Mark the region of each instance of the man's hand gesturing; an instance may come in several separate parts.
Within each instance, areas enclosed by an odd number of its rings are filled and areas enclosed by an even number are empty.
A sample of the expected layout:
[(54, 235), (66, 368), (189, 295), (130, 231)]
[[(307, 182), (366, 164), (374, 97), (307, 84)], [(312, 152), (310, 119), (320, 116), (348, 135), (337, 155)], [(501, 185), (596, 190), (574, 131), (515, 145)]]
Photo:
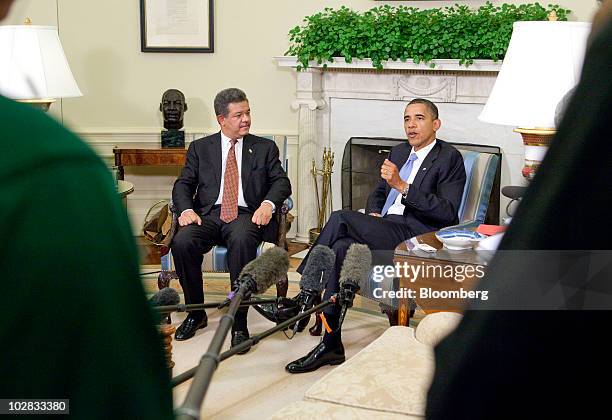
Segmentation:
[(381, 167), (381, 177), (386, 180), (389, 186), (401, 192), (405, 189), (408, 184), (403, 180), (399, 177), (399, 171), (397, 167), (394, 163), (387, 159), (386, 158)]

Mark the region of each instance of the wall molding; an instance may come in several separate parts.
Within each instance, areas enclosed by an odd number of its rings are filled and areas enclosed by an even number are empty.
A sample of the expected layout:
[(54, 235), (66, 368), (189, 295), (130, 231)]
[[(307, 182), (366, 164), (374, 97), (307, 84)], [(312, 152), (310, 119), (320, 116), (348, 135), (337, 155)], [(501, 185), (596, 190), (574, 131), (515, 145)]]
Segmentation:
[[(133, 135), (151, 135), (159, 137), (162, 128), (158, 127), (116, 127), (110, 126), (108, 127), (71, 127), (72, 131), (80, 135), (87, 136), (87, 135), (100, 136)], [(289, 136), (298, 134), (298, 130), (291, 130), (275, 128), (263, 129), (252, 130), (251, 133), (257, 135), (268, 135), (281, 136), (285, 135)], [(218, 132), (220, 128), (216, 127), (184, 127), (185, 135), (201, 135)]]

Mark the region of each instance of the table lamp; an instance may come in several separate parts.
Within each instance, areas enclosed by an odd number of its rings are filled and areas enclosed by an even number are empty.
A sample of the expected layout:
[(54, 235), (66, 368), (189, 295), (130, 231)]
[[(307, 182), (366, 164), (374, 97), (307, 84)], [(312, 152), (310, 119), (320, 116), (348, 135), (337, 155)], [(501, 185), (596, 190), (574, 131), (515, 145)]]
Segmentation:
[(31, 20), (27, 19), (24, 25), (16, 25), (0, 26), (0, 92), (5, 96), (18, 101), (30, 103), (46, 111), (56, 99), (82, 96), (70, 69), (59, 38), (57, 28), (52, 26), (39, 26), (31, 25)]
[(485, 106), (478, 118), (482, 121), (491, 123), (518, 127), (514, 131), (521, 134), (525, 148), (525, 163), (521, 173), (527, 180), (531, 180), (545, 155), (555, 131), (555, 114), (558, 105), (569, 91), (578, 83), (590, 28), (590, 23), (578, 22), (538, 21), (521, 21), (514, 23), (512, 37), (498, 77)]

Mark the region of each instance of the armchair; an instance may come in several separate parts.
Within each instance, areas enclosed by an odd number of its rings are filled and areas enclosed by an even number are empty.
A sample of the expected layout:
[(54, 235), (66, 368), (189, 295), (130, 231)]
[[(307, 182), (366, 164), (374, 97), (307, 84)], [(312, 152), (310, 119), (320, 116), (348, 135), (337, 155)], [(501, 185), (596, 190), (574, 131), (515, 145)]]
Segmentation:
[[(466, 176), (466, 182), (458, 212), (459, 223), (456, 227), (474, 228), (483, 223), (494, 224), (499, 224), (501, 164), (501, 151), (499, 147), (493, 146), (462, 143), (451, 143), (462, 154)], [(398, 299), (377, 299), (382, 311), (388, 316), (390, 325), (398, 325)], [(360, 294), (364, 296), (373, 296), (373, 290), (381, 287), (386, 290), (399, 290), (396, 279), (388, 278), (379, 283), (370, 280)], [(322, 330), (321, 320), (317, 316), (315, 325), (310, 330), (311, 335), (320, 335)], [(388, 140), (395, 140), (399, 144), (406, 141), (403, 139), (384, 139)], [(414, 310), (414, 306), (409, 309)]]
[[(499, 224), (501, 162), (501, 151), (499, 147), (482, 145), (451, 143), (462, 153), (466, 175), (466, 182), (458, 213), (460, 223), (455, 227), (468, 228), (475, 228), (483, 223), (494, 224)], [(398, 299), (377, 299), (383, 312), (388, 316), (390, 325), (397, 325), (398, 319), (398, 309), (399, 303)], [(398, 290), (399, 286), (396, 279), (388, 278), (379, 283), (370, 280), (362, 294), (366, 296), (372, 296), (374, 288), (382, 288), (388, 290)], [(414, 311), (415, 307), (411, 306), (409, 310)]]
[[(168, 287), (172, 279), (179, 279), (174, 267), (170, 246), (172, 238), (178, 229), (178, 216), (171, 202), (169, 208), (172, 213), (172, 221), (168, 237), (164, 240), (164, 244), (161, 249), (161, 272), (158, 277), (158, 289)], [(293, 201), (290, 196), (274, 214), (278, 223), (278, 231), (275, 243), (262, 242), (258, 247), (257, 252), (257, 256), (270, 247), (277, 246), (287, 249), (287, 242), (286, 235), (290, 228), (293, 216), (288, 213), (293, 207)], [(202, 268), (202, 272), (228, 272), (227, 255), (227, 248), (220, 246), (214, 246), (209, 253), (205, 256)], [(287, 141), (286, 137), (282, 137), (281, 163), (286, 172), (288, 166), (287, 151)], [(277, 284), (277, 295), (285, 297), (287, 292), (288, 282), (286, 278)], [(262, 136), (273, 140), (275, 139), (271, 136)]]
[[(178, 215), (173, 205), (170, 203), (170, 210), (172, 213), (172, 219), (171, 230), (166, 241), (167, 245), (162, 247), (161, 268), (161, 272), (158, 277), (158, 289), (168, 287), (172, 279), (178, 279), (174, 266), (170, 244), (174, 235), (178, 229)], [(260, 243), (257, 250), (257, 256), (270, 247), (275, 246), (280, 246), (287, 250), (287, 244), (286, 235), (291, 225), (291, 215), (288, 214), (293, 206), (293, 200), (290, 198), (285, 201), (281, 207), (275, 214), (279, 227), (276, 242), (273, 244), (266, 242)], [(214, 272), (228, 272), (227, 255), (227, 248), (219, 245), (213, 247), (209, 253), (211, 257), (203, 262), (203, 271)], [(278, 296), (286, 296), (287, 289), (288, 285), (286, 279), (277, 285), (277, 292)]]

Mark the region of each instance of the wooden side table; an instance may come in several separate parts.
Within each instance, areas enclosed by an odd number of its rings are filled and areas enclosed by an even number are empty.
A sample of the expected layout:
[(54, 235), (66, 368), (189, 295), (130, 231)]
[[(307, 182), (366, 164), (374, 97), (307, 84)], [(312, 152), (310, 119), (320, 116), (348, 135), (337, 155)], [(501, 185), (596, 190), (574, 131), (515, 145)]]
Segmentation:
[(114, 148), (113, 150), (115, 161), (115, 165), (117, 168), (117, 176), (119, 180), (124, 180), (124, 166), (175, 166), (179, 167), (184, 166), (186, 154), (186, 149), (180, 148), (170, 148), (164, 149), (158, 148), (146, 149), (148, 148), (132, 149), (128, 149)]
[[(443, 244), (435, 238), (435, 232), (430, 232), (403, 242), (395, 249), (394, 262), (402, 264), (406, 263), (421, 268), (426, 275), (420, 275), (414, 278), (400, 276), (399, 286), (400, 290), (408, 289), (415, 290), (415, 303), (426, 313), (445, 311), (461, 312), (467, 303), (467, 299), (455, 298), (440, 298), (422, 297), (419, 292), (422, 288), (437, 292), (444, 291), (458, 292), (462, 289), (467, 292), (474, 289), (484, 274), (490, 254), (477, 252), (473, 249), (454, 251), (443, 248)], [(398, 313), (398, 325), (408, 326), (410, 312), (409, 297), (399, 298)], [(416, 243), (425, 243), (438, 250), (434, 253), (428, 253), (417, 248)], [(451, 272), (455, 274), (449, 276)]]

